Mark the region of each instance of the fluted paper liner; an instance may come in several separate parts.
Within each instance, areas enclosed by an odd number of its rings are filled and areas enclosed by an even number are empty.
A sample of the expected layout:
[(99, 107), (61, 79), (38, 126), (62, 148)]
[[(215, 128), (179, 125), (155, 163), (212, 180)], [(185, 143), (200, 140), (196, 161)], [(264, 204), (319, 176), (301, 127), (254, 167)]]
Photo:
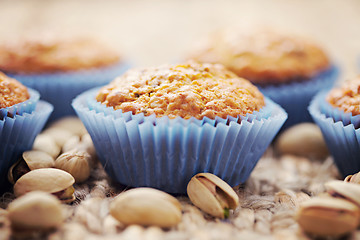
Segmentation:
[(93, 100), (98, 89), (85, 92), (78, 96), (73, 102), (73, 107), (84, 124), (91, 136), (101, 161), (106, 171), (112, 178), (125, 185), (136, 187), (145, 186), (157, 188), (172, 193), (185, 193), (187, 184), (191, 177), (198, 172), (211, 172), (222, 178), (232, 186), (242, 183), (248, 178), (252, 170), (288, 116), (283, 109), (269, 99), (266, 99), (266, 107), (262, 111), (236, 118), (230, 117), (226, 119), (217, 118), (213, 120), (206, 118), (199, 120), (192, 118), (187, 120), (180, 118), (170, 119), (166, 117), (157, 118), (153, 115), (145, 117), (141, 114), (133, 115), (129, 112), (123, 113), (119, 110), (115, 111), (111, 108), (105, 108), (100, 104), (94, 104)]
[(35, 90), (28, 88), (28, 91), (30, 95), (30, 97), (29, 99), (25, 101), (14, 105), (9, 107), (3, 108), (0, 109), (0, 119), (2, 119), (5, 117), (10, 116), (21, 115), (24, 113), (31, 113), (35, 109), (40, 97), (39, 93)]
[(340, 171), (344, 177), (350, 174), (356, 173), (360, 171), (360, 115), (354, 116), (350, 113), (345, 113), (340, 109), (332, 107), (325, 99), (328, 91), (323, 91), (316, 95), (309, 106), (309, 111), (314, 120), (321, 130), (329, 150), (334, 159), (334, 161)]
[(260, 91), (266, 96), (270, 98), (275, 102), (282, 106), (288, 114), (288, 118), (283, 127), (283, 129), (302, 122), (312, 122), (312, 119), (310, 115), (307, 110), (307, 108), (311, 100), (319, 91), (331, 88), (335, 82), (339, 73), (338, 67), (333, 66), (328, 70), (319, 74), (308, 80), (299, 82), (294, 82), (286, 84), (272, 85), (264, 87), (265, 86), (258, 86)]
[(29, 74), (25, 75), (21, 74), (16, 74), (10, 75), (25, 85), (39, 91), (42, 99), (51, 103), (54, 107), (54, 111), (50, 118), (50, 121), (69, 115), (75, 115), (75, 113), (71, 106), (71, 101), (79, 94), (89, 89), (99, 86), (105, 85), (111, 81), (116, 77), (124, 73), (130, 66), (128, 63), (121, 62), (112, 66), (99, 68), (97, 69), (81, 70), (72, 72), (41, 74)]
[(7, 175), (8, 170), (12, 164), (14, 164), (22, 152), (23, 152), (32, 148), (32, 145), (37, 134), (41, 131), (45, 124), (49, 116), (53, 110), (53, 106), (48, 103), (40, 100), (37, 104), (35, 109), (30, 113), (26, 113), (26, 112), (21, 115), (15, 115), (11, 117), (5, 117), (2, 119), (0, 119), (0, 137), (1, 141), (0, 148), (0, 186), (5, 183)]

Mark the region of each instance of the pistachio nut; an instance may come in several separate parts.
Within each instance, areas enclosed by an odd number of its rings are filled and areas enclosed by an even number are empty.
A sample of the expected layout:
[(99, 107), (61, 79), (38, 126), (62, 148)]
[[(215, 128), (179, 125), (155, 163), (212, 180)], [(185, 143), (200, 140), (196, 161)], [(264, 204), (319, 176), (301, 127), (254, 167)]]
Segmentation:
[(296, 219), (298, 223), (305, 232), (313, 235), (325, 237), (325, 236), (338, 237), (349, 233), (355, 230), (359, 223), (360, 216), (358, 206), (350, 202), (340, 198), (322, 197), (320, 198), (316, 197), (314, 198), (302, 203), (296, 214)]
[(24, 174), (32, 170), (38, 169), (41, 168), (50, 168), (54, 166), (54, 159), (48, 154), (44, 152), (40, 151), (33, 150), (31, 151), (26, 151), (23, 153), (21, 158), (14, 164), (10, 167), (8, 174), (8, 180), (13, 184)]
[(80, 151), (85, 151), (89, 153), (92, 158), (92, 163), (96, 157), (96, 151), (91, 138), (89, 134), (84, 134), (84, 135), (80, 137), (76, 135), (73, 136), (66, 141), (62, 148), (62, 152), (68, 152), (72, 150), (76, 149)]
[(57, 197), (64, 203), (71, 202), (75, 200), (74, 191), (73, 185), (75, 181), (71, 174), (59, 169), (51, 168), (43, 168), (41, 169), (36, 169), (25, 174), (17, 180), (14, 186), (14, 194), (18, 197), (28, 192), (35, 191), (41, 191), (53, 194)]
[(360, 184), (360, 174), (358, 173), (357, 173), (353, 175), (348, 175), (344, 180), (344, 182), (348, 182)]
[(235, 209), (239, 204), (239, 199), (237, 195), (233, 189), (225, 182), (221, 179), (215, 175), (210, 173), (199, 173), (192, 177), (187, 187), (187, 193), (191, 201), (194, 205), (198, 207), (205, 212), (213, 216), (220, 218), (227, 218), (229, 214), (229, 209)]
[(73, 133), (65, 129), (56, 127), (50, 127), (43, 131), (42, 134), (50, 136), (60, 148), (63, 146), (66, 141), (74, 135)]
[(333, 197), (335, 197), (342, 198), (355, 204), (359, 206), (360, 208), (360, 185), (354, 183), (341, 181), (339, 180), (334, 180), (326, 183), (325, 184), (326, 191)]
[(150, 188), (136, 188), (124, 192), (118, 195), (110, 204), (110, 214), (120, 222), (126, 225), (137, 224), (145, 226), (155, 225), (160, 227), (167, 228), (177, 225), (181, 220), (181, 206), (178, 200), (172, 196), (164, 192)]
[(74, 150), (61, 154), (55, 161), (55, 167), (59, 169), (61, 169), (69, 173), (75, 178), (75, 182), (78, 183), (83, 182), (89, 178), (90, 174), (90, 166), (89, 162), (91, 161), (91, 157), (87, 152), (74, 149)]
[(8, 207), (8, 216), (11, 222), (11, 226), (13, 230), (18, 231), (36, 230), (37, 231), (46, 230), (60, 226), (64, 222), (64, 217), (61, 203), (57, 198), (52, 195), (48, 193), (38, 191), (34, 191), (26, 194), (11, 202)]
[(33, 149), (34, 150), (42, 151), (47, 153), (54, 158), (55, 158), (60, 154), (61, 148), (59, 147), (51, 136), (43, 134), (39, 134), (35, 139), (32, 150)]
[(87, 131), (83, 124), (79, 118), (70, 116), (71, 117), (66, 117), (62, 118), (51, 124), (50, 128), (54, 127), (63, 129), (68, 131), (75, 135), (81, 136), (87, 133)]
[(320, 128), (316, 124), (310, 123), (302, 123), (294, 126), (285, 130), (278, 138), (275, 144), (276, 150), (281, 154), (288, 154), (301, 156), (318, 159), (324, 159), (329, 155), (327, 147), (322, 135)]
[(66, 141), (62, 147), (62, 152), (65, 153), (63, 152), (68, 152), (74, 149), (78, 149), (77, 148), (80, 144), (81, 141), (80, 136), (76, 135), (74, 135)]

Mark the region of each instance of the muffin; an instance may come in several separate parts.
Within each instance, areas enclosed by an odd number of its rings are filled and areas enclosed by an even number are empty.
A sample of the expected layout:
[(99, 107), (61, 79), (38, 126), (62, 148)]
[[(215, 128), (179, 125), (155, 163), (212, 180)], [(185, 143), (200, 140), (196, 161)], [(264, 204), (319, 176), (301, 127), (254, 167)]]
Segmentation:
[(300, 122), (312, 121), (307, 111), (307, 107), (312, 97), (320, 90), (331, 87), (336, 79), (337, 71), (324, 51), (317, 45), (311, 41), (302, 37), (291, 35), (277, 31), (268, 29), (259, 28), (251, 31), (241, 31), (238, 29), (227, 29), (217, 32), (209, 38), (207, 42), (202, 44), (202, 47), (194, 51), (188, 58), (201, 62), (221, 63), (240, 77), (246, 78), (259, 87), (262, 93), (281, 105), (288, 112), (289, 117), (284, 127), (290, 126)]
[(123, 184), (134, 187), (145, 186), (153, 187), (172, 193), (185, 193), (187, 183), (193, 175), (199, 172), (211, 172), (222, 178), (234, 186), (245, 181), (269, 144), (288, 116), (279, 106), (263, 96), (258, 89), (245, 79), (240, 78), (220, 65), (189, 63), (174, 65), (164, 65), (159, 67), (131, 70), (116, 79), (107, 86), (90, 90), (78, 96), (73, 102), (73, 107), (89, 132), (105, 169), (112, 178)]
[(329, 92), (323, 91), (316, 95), (309, 107), (309, 111), (312, 116), (321, 129), (329, 149), (339, 170), (344, 176), (355, 173), (360, 171), (360, 129), (360, 76), (359, 76), (349, 81), (346, 81), (340, 86), (333, 89)]
[(67, 115), (72, 115), (74, 112), (70, 105), (73, 98), (82, 92), (93, 87), (104, 85), (126, 69), (127, 65), (114, 50), (95, 39), (87, 37), (82, 37), (66, 38), (48, 34), (21, 38), (16, 40), (12, 39), (7, 42), (0, 43), (0, 70), (15, 78), (27, 86), (35, 89), (39, 91), (43, 99), (53, 104), (55, 108), (53, 115), (51, 117), (52, 120)]
[(5, 75), (4, 73), (0, 72), (0, 137), (1, 141), (0, 148), (0, 186), (2, 191), (6, 180), (7, 172), (10, 166), (16, 161), (18, 157), (23, 151), (31, 149), (35, 136), (40, 132), (47, 120), (53, 109), (51, 105), (45, 102), (39, 100), (39, 95), (37, 91), (27, 88), (16, 80)]

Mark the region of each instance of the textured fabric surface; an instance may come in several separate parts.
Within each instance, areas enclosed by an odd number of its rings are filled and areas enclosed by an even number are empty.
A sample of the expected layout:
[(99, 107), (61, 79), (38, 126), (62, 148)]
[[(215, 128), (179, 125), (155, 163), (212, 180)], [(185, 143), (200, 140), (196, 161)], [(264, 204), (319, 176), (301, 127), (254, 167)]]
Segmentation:
[[(170, 229), (163, 229), (156, 227), (143, 227), (135, 225), (126, 227), (108, 215), (109, 204), (115, 196), (128, 188), (117, 184), (109, 180), (100, 164), (92, 171), (90, 179), (83, 184), (75, 186), (76, 201), (70, 205), (66, 205), (66, 223), (60, 228), (47, 234), (32, 236), (37, 239), (256, 239), (309, 239), (302, 233), (293, 217), (297, 207), (301, 202), (324, 191), (324, 183), (329, 180), (339, 178), (338, 172), (330, 157), (323, 162), (315, 161), (304, 158), (287, 155), (283, 156), (275, 156), (270, 147), (258, 164), (246, 183), (235, 188), (240, 200), (240, 205), (236, 210), (231, 212), (229, 219), (219, 220), (201, 211), (191, 203), (186, 195), (176, 195), (182, 205), (182, 220), (177, 226)], [(0, 235), (6, 239), (11, 233), (9, 224), (0, 210)], [(0, 207), (4, 209), (14, 197), (12, 193), (4, 193), (0, 199)], [(350, 238), (355, 238), (360, 235), (355, 232)]]

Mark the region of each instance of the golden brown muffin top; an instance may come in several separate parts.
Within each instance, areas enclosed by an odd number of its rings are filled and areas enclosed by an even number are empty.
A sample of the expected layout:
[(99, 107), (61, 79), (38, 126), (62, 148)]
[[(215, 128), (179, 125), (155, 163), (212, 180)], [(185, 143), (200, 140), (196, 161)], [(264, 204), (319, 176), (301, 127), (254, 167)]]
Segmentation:
[(4, 73), (0, 72), (0, 108), (6, 108), (25, 101), (30, 98), (30, 95), (26, 87), (16, 80), (5, 75)]
[(39, 35), (41, 36), (22, 38), (24, 39), (13, 40), (0, 44), (0, 70), (7, 72), (24, 73), (45, 73), (61, 71), (70, 71), (109, 66), (119, 61), (119, 55), (113, 50), (97, 40), (89, 37), (59, 38), (52, 35)]
[(247, 80), (238, 77), (233, 73), (227, 70), (221, 65), (205, 64), (201, 64), (193, 62), (176, 65), (164, 65), (159, 67), (130, 70), (100, 90), (96, 96), (96, 100), (116, 109), (120, 109), (124, 112), (130, 111), (134, 114), (142, 113), (146, 116), (154, 114), (158, 117), (167, 116), (174, 119), (178, 116), (187, 119), (194, 117), (201, 120), (204, 116), (213, 119), (217, 116), (225, 119), (228, 115), (235, 117), (260, 110), (264, 105), (264, 100), (263, 96), (259, 90)]
[(226, 29), (212, 35), (203, 46), (193, 53), (190, 58), (202, 62), (221, 63), (241, 77), (248, 79), (254, 83), (263, 85), (270, 84), (283, 83), (296, 80), (303, 80), (308, 79), (320, 72), (330, 67), (328, 56), (318, 46), (306, 39), (277, 32), (267, 29), (255, 29), (252, 31), (240, 31), (237, 29)]
[(326, 100), (333, 106), (342, 110), (346, 113), (352, 113), (353, 116), (358, 115), (360, 114), (360, 75), (356, 77), (356, 78), (349, 81), (344, 82), (341, 87), (335, 88), (331, 90), (327, 96)]

